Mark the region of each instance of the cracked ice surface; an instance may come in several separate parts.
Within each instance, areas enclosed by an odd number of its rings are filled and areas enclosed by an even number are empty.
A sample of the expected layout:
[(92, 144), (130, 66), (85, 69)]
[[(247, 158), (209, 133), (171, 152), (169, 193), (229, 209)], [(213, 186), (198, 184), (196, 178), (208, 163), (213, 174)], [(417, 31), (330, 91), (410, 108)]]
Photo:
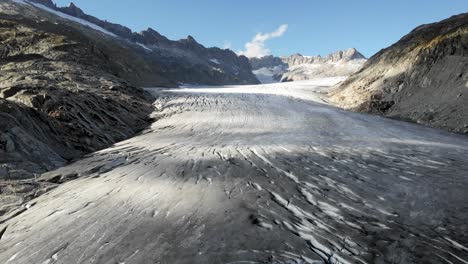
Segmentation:
[(468, 263), (468, 203), (468, 142), (467, 138), (412, 124), (340, 110), (326, 104), (321, 99), (325, 83), (299, 82), (293, 83), (253, 86), (197, 87), (170, 90), (152, 89), (156, 97), (154, 118), (158, 121), (140, 135), (93, 154), (52, 173), (56, 175), (74, 175), (78, 178), (64, 184), (33, 201), (25, 212), (2, 225), (7, 227), (0, 244), (0, 263), (323, 263)]

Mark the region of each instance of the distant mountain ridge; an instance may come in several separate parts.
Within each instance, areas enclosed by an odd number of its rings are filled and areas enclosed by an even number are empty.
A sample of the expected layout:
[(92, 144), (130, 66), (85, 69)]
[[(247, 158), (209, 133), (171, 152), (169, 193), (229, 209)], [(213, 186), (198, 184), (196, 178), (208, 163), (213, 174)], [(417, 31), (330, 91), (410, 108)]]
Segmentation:
[(346, 50), (336, 51), (324, 57), (320, 56), (304, 56), (298, 53), (289, 56), (281, 57), (268, 56), (261, 58), (250, 58), (252, 68), (259, 79), (264, 83), (279, 81), (291, 81), (306, 80), (315, 78), (332, 77), (339, 77), (348, 76), (359, 70), (367, 58), (354, 48), (351, 48)]
[(315, 56), (304, 56), (300, 54), (294, 54), (290, 56), (286, 57), (281, 57), (282, 61), (290, 66), (296, 66), (302, 64), (325, 63), (329, 63), (348, 62), (354, 60), (359, 60), (361, 59), (366, 60), (366, 57), (354, 48), (349, 48), (351, 49), (337, 51), (330, 54), (324, 57), (320, 56), (321, 55)]
[(185, 39), (174, 41), (167, 38), (151, 28), (138, 32), (133, 32), (127, 27), (106, 21), (87, 14), (72, 2), (67, 7), (58, 7), (52, 0), (20, 0), (19, 2), (27, 3), (38, 4), (50, 9), (88, 22), (101, 28), (115, 36), (127, 41), (135, 46), (142, 54), (147, 65), (146, 70), (151, 72), (155, 76), (159, 76), (162, 82), (158, 83), (153, 78), (135, 78), (135, 84), (145, 86), (154, 86), (158, 85), (169, 86), (174, 86), (181, 83), (194, 84), (255, 84), (259, 82), (252, 73), (251, 67), (247, 58), (243, 56), (239, 56), (231, 50), (216, 48), (207, 48), (200, 44), (190, 35)]

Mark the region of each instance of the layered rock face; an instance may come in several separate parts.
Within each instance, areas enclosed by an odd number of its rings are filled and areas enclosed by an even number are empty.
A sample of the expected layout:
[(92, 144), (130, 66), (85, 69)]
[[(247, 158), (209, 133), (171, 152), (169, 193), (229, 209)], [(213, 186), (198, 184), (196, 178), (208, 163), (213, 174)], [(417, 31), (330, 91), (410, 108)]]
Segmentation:
[(300, 54), (296, 54), (286, 57), (278, 57), (268, 56), (261, 58), (251, 58), (250, 60), (255, 73), (262, 82), (269, 82), (282, 81), (280, 82), (307, 80), (318, 78), (331, 77), (339, 77), (348, 76), (358, 71), (367, 59), (355, 49), (351, 48), (346, 50), (334, 52), (324, 57), (318, 56), (304, 56)]
[(433, 127), (446, 129), (454, 132), (468, 134), (468, 14), (464, 13), (436, 23), (418, 27), (393, 45), (377, 53), (366, 63), (362, 70), (352, 76), (338, 88), (331, 93), (331, 99), (342, 107), (358, 111), (380, 114), (389, 117), (408, 120)]

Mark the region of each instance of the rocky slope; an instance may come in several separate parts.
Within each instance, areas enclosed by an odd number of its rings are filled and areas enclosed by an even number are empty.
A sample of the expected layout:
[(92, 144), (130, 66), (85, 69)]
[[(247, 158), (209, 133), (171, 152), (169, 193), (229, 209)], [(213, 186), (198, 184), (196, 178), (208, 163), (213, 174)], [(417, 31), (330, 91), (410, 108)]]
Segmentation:
[(284, 82), (291, 81), (309, 80), (316, 78), (348, 76), (358, 71), (367, 59), (355, 49), (351, 48), (346, 50), (334, 52), (324, 57), (318, 56), (304, 56), (300, 54), (296, 54), (286, 57), (280, 57), (268, 56), (261, 58), (252, 58), (250, 59), (254, 72), (261, 81), (265, 83), (280, 81)]
[(0, 121), (1, 125), (0, 130), (0, 178), (16, 179), (29, 178), (34, 174), (46, 171), (82, 154), (106, 147), (133, 134), (147, 124), (147, 115), (152, 110), (150, 98), (142, 90), (111, 74), (114, 63), (120, 62), (109, 57), (105, 50), (87, 43), (88, 39), (77, 31), (67, 33), (54, 30), (54, 25), (46, 21), (38, 23), (24, 19), (19, 20), (2, 16), (0, 20)]
[(468, 134), (468, 13), (464, 13), (439, 22), (418, 27), (393, 45), (377, 53), (366, 63), (362, 70), (351, 77), (339, 87), (331, 93), (331, 99), (342, 107), (354, 110), (379, 114), (389, 117), (409, 120), (433, 127), (442, 128), (455, 132)]

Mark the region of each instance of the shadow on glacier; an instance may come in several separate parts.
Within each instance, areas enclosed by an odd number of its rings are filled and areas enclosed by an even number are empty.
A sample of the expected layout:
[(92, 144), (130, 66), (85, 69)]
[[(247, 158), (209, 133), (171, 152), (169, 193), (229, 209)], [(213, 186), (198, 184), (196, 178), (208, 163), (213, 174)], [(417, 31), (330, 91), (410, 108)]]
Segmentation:
[[(451, 242), (465, 243), (463, 235), (468, 232), (466, 222), (468, 193), (466, 192), (468, 167), (464, 159), (467, 153), (458, 149), (433, 146), (403, 148), (396, 142), (394, 146), (384, 150), (334, 146), (323, 147), (313, 146), (300, 150), (282, 151), (270, 146), (234, 146), (242, 152), (232, 150), (233, 146), (218, 146), (215, 152), (199, 159), (197, 151), (182, 147), (179, 151), (186, 151), (186, 155), (172, 156), (170, 148), (152, 149), (122, 146), (104, 151), (57, 171), (57, 174), (82, 173), (79, 178), (64, 185), (39, 199), (39, 203), (20, 217), (34, 222), (26, 236), (32, 240), (19, 247), (28, 247), (20, 260), (39, 249), (44, 255), (51, 249), (59, 248), (68, 240), (67, 252), (72, 252), (80, 245), (91, 245), (84, 259), (89, 260), (98, 255), (98, 261), (125, 260), (143, 264), (143, 257), (181, 262), (215, 263), (234, 261), (265, 261), (272, 256), (285, 261), (304, 257), (329, 263), (333, 260), (395, 261), (407, 263), (426, 260), (430, 263), (443, 258), (456, 262), (457, 257), (467, 259), (468, 253)], [(13, 254), (15, 239), (6, 236), (2, 250)], [(125, 161), (113, 167), (104, 167), (119, 158)], [(81, 233), (97, 233), (96, 237), (82, 236)], [(107, 248), (96, 250), (107, 242)], [(48, 246), (41, 249), (36, 247), (44, 244)], [(54, 229), (46, 228), (54, 222)]]

